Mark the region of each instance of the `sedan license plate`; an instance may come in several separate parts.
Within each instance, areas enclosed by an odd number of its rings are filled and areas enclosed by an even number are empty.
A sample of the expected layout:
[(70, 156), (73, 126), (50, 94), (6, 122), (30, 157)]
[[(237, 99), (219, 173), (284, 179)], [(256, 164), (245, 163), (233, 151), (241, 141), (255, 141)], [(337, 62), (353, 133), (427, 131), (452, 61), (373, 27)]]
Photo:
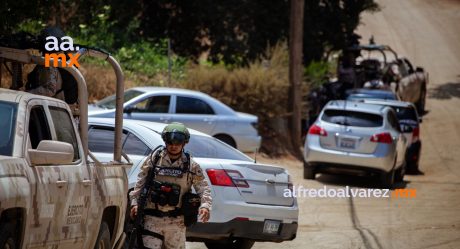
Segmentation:
[(278, 234), (279, 229), (280, 227), (281, 221), (275, 220), (265, 220), (264, 224), (263, 233), (270, 234)]
[(353, 139), (347, 138), (342, 138), (340, 141), (340, 147), (350, 149), (355, 149), (356, 143), (357, 142)]

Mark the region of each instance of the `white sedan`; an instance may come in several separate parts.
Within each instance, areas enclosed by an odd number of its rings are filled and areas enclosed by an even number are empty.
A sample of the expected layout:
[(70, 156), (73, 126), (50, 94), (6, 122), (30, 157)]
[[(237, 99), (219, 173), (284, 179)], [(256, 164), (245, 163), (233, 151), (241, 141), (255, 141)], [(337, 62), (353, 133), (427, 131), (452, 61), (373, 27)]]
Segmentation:
[[(200, 92), (175, 88), (153, 87), (136, 87), (127, 90), (124, 95), (124, 119), (132, 119), (159, 122), (163, 123), (180, 122), (193, 129), (203, 132), (216, 138), (244, 152), (252, 152), (260, 147), (261, 139), (257, 130), (258, 120), (257, 116), (252, 115), (235, 111), (218, 100), (206, 94)], [(96, 117), (113, 118), (115, 111), (115, 96), (113, 95), (101, 100), (89, 108), (89, 116)]]
[[(296, 197), (285, 197), (284, 192), (292, 190), (292, 184), (288, 172), (281, 167), (257, 163), (239, 151), (210, 136), (194, 130), (190, 129), (191, 138), (185, 149), (190, 152), (196, 162), (200, 164), (210, 185), (213, 199), (211, 217), (209, 223), (198, 223), (187, 229), (187, 241), (203, 241), (208, 248), (249, 248), (257, 241), (264, 241), (279, 242), (295, 239), (298, 225), (298, 207)], [(123, 129), (123, 151), (130, 157), (134, 164), (128, 173), (130, 190), (134, 187), (140, 169), (147, 155), (158, 146), (164, 144), (160, 136), (165, 124), (144, 121), (124, 120)], [(101, 162), (112, 160), (114, 132), (114, 119), (89, 118), (89, 148)]]

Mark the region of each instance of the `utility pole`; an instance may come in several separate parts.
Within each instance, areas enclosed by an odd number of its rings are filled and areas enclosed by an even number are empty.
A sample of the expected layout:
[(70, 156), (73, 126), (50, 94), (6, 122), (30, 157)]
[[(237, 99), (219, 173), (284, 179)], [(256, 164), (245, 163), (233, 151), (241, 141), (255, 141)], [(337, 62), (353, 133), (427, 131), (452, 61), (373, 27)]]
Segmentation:
[(168, 85), (170, 88), (171, 84), (171, 80), (172, 68), (172, 64), (171, 53), (172, 55), (171, 48), (171, 43), (170, 38), (167, 39), (168, 45), (167, 43), (168, 47), (167, 55), (168, 57)]
[(301, 95), (302, 97), (301, 89), (303, 70), (302, 62), (303, 52), (303, 27), (304, 5), (304, 0), (291, 0), (290, 13), (289, 51), (289, 83), (290, 81), (288, 110), (293, 114), (290, 116), (289, 125), (293, 150), (293, 154), (299, 159), (302, 159), (302, 154), (300, 149), (301, 133)]

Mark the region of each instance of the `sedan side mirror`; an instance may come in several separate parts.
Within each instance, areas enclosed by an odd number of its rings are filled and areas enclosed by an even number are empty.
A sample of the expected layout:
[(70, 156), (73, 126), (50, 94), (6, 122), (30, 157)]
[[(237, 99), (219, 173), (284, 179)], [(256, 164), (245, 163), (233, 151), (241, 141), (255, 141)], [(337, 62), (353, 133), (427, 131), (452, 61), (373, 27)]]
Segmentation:
[(131, 114), (136, 108), (133, 106), (128, 106), (124, 108), (123, 111), (124, 113)]
[(423, 118), (419, 117), (419, 121), (418, 119), (419, 123), (422, 123), (423, 122)]

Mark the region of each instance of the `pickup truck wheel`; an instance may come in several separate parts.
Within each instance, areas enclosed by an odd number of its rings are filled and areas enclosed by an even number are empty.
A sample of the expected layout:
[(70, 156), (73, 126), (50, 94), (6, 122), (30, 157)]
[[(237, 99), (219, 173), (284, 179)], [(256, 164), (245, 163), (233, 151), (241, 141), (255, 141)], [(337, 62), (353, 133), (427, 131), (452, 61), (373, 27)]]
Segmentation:
[(15, 249), (16, 247), (14, 232), (15, 231), (14, 226), (13, 224), (9, 223), (3, 223), (5, 224), (0, 224), (0, 249)]
[(110, 232), (107, 223), (103, 222), (102, 222), (100, 227), (97, 240), (94, 249), (111, 249), (111, 245)]
[(256, 241), (245, 239), (230, 239), (225, 241), (209, 242), (205, 242), (206, 247), (209, 249), (248, 249), (252, 248), (255, 242)]

